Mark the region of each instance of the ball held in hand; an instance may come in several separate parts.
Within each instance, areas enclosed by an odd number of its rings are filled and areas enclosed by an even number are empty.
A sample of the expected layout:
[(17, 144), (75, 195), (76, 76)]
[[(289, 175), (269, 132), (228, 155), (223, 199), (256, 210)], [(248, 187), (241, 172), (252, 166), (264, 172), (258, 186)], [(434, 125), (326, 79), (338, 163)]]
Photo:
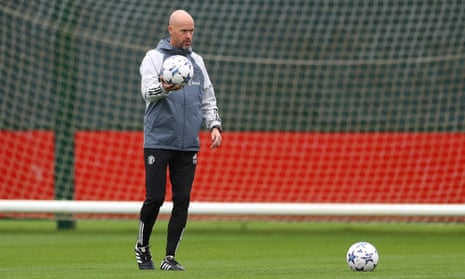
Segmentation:
[(165, 82), (169, 84), (181, 85), (184, 86), (192, 79), (194, 72), (193, 66), (191, 62), (187, 57), (180, 55), (174, 55), (167, 58), (163, 63), (162, 72), (162, 76)]

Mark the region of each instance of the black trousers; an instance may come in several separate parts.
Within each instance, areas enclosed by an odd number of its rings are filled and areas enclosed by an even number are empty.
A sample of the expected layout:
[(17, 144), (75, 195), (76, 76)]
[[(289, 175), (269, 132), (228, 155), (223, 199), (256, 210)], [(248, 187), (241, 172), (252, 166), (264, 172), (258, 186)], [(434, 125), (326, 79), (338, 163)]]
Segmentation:
[(156, 149), (144, 149), (145, 170), (146, 178), (146, 197), (141, 209), (138, 241), (138, 245), (145, 246), (149, 245), (150, 237), (161, 207), (165, 199), (167, 183), (167, 170), (169, 170), (169, 176), (172, 189), (172, 195), (173, 207), (169, 221), (168, 227), (166, 251), (166, 255), (175, 255), (178, 246), (187, 222), (191, 191), (196, 169), (197, 159), (197, 152), (191, 151), (180, 151)]

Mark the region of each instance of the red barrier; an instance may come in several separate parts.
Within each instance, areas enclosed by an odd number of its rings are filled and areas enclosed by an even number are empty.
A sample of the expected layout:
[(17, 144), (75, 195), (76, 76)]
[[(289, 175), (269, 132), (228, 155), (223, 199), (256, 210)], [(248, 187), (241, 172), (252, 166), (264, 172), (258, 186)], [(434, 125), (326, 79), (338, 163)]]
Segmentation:
[(143, 138), (142, 133), (138, 132), (120, 132), (106, 131), (102, 132), (84, 131), (76, 133), (76, 146), (75, 153), (76, 159), (75, 166), (75, 198), (79, 200), (99, 200), (122, 201), (143, 200), (145, 191), (144, 188), (144, 182), (145, 178), (143, 160), (143, 148), (142, 150)]
[(200, 157), (200, 173), (196, 182), (195, 199), (204, 201), (289, 202), (344, 202), (405, 203), (465, 203), (465, 134), (458, 133), (270, 133), (226, 133), (223, 147), (217, 151), (204, 151)]
[(0, 154), (1, 158), (0, 171), (0, 199), (54, 199), (54, 136), (53, 132), (45, 131), (0, 131)]
[[(201, 133), (202, 149), (199, 154), (197, 175), (194, 184), (193, 201), (232, 202), (341, 202), (412, 203), (465, 203), (465, 134), (461, 133), (285, 133), (259, 132), (225, 132), (223, 145), (220, 149), (209, 150), (209, 133)], [(79, 200), (144, 200), (144, 177), (141, 132), (82, 131), (76, 133), (75, 166), (75, 198)], [(1, 153), (4, 158), (1, 169), (0, 198), (53, 199), (53, 134), (49, 132), (1, 132)]]

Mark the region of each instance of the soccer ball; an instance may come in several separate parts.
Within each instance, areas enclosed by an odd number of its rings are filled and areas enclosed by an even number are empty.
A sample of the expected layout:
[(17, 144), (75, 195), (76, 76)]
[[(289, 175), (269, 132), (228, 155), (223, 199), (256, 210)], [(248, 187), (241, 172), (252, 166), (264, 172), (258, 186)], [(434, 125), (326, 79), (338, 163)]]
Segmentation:
[(379, 260), (379, 256), (377, 250), (374, 245), (368, 242), (358, 242), (349, 247), (347, 252), (346, 261), (351, 270), (358, 271), (373, 271), (376, 267)]
[(180, 55), (174, 55), (169, 57), (163, 62), (162, 71), (162, 76), (165, 82), (172, 84), (185, 86), (192, 78), (193, 76), (193, 66), (191, 62), (187, 57)]

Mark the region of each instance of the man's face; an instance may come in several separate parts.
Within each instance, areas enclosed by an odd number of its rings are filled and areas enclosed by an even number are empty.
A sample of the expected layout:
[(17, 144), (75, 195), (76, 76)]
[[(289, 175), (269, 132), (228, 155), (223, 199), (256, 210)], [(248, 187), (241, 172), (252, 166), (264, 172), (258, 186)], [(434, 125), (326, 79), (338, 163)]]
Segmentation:
[(194, 24), (192, 23), (186, 22), (186, 23), (175, 25), (170, 25), (168, 29), (170, 34), (171, 40), (171, 44), (177, 48), (188, 49), (192, 44), (193, 35), (194, 31)]

